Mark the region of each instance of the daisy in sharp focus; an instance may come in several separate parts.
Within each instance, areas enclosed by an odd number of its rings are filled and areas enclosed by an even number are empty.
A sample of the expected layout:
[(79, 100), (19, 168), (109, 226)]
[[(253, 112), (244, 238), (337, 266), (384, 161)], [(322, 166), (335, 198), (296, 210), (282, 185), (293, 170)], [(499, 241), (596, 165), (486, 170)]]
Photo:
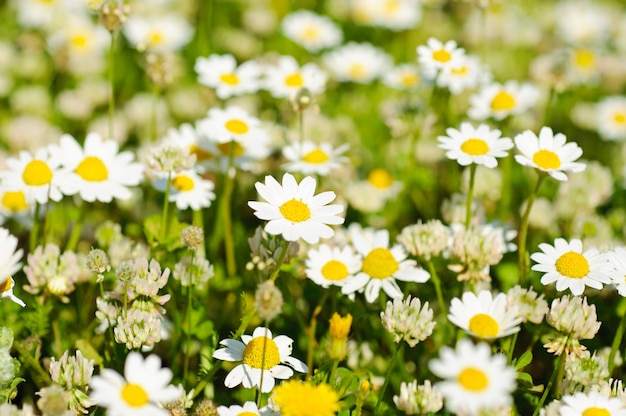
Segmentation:
[(265, 76), (263, 83), (264, 87), (276, 98), (293, 98), (303, 89), (308, 90), (313, 96), (324, 92), (327, 80), (327, 74), (315, 64), (311, 63), (307, 63), (301, 67), (292, 56), (281, 56), (274, 65), (269, 66), (264, 70)]
[(127, 355), (124, 367), (124, 377), (110, 369), (103, 369), (99, 375), (93, 376), (89, 384), (91, 389), (89, 398), (95, 405), (107, 408), (107, 414), (111, 415), (138, 416), (167, 416), (171, 414), (161, 406), (162, 404), (172, 402), (180, 397), (180, 391), (174, 386), (169, 384), (172, 379), (173, 375), (170, 369), (161, 367), (161, 359), (155, 355), (150, 355), (144, 359), (139, 352), (131, 352)]
[(518, 310), (516, 306), (508, 307), (506, 294), (500, 293), (494, 298), (490, 291), (483, 290), (477, 295), (472, 292), (464, 292), (461, 299), (455, 298), (452, 299), (448, 318), (453, 324), (475, 337), (485, 340), (489, 340), (504, 337), (510, 335), (519, 331), (522, 318), (518, 314)]
[(523, 155), (515, 155), (515, 159), (520, 165), (532, 167), (547, 173), (555, 179), (561, 181), (567, 180), (567, 176), (564, 172), (582, 172), (587, 166), (583, 163), (575, 162), (582, 154), (582, 149), (574, 142), (566, 143), (566, 138), (564, 134), (560, 133), (554, 134), (551, 128), (547, 127), (542, 127), (538, 137), (532, 131), (527, 130), (517, 135), (514, 140), (517, 148)]
[(461, 166), (466, 166), (472, 164), (482, 165), (489, 168), (494, 168), (498, 165), (496, 158), (506, 157), (508, 155), (507, 150), (513, 148), (513, 143), (510, 138), (500, 137), (501, 133), (498, 129), (491, 130), (487, 124), (481, 124), (476, 128), (467, 122), (461, 123), (460, 130), (452, 128), (447, 128), (446, 132), (449, 136), (439, 136), (438, 139), (440, 148), (447, 150), (446, 157), (452, 160), (456, 160)]
[(309, 249), (305, 263), (306, 268), (305, 273), (307, 277), (317, 284), (325, 288), (332, 286), (342, 286), (351, 280), (348, 280), (361, 270), (361, 257), (355, 253), (353, 249), (349, 246), (341, 248), (337, 247), (332, 247), (326, 244), (320, 244), (319, 247)]
[(17, 249), (18, 239), (14, 236), (5, 228), (0, 228), (0, 247), (3, 249), (0, 252), (0, 298), (7, 298), (23, 307), (25, 306), (24, 302), (18, 298), (13, 293), (13, 289), (15, 282), (12, 276), (21, 269), (21, 263), (19, 262), (23, 254), (23, 249)]
[(342, 287), (342, 293), (350, 295), (358, 291), (364, 291), (367, 302), (372, 303), (378, 298), (381, 288), (391, 299), (404, 295), (398, 285), (397, 280), (408, 282), (417, 282), (422, 283), (430, 279), (430, 274), (423, 269), (418, 267), (415, 260), (407, 259), (407, 254), (401, 245), (397, 244), (390, 247), (388, 230), (361, 229), (351, 228), (352, 243), (356, 251), (363, 256), (361, 270)]
[(344, 223), (344, 218), (337, 216), (344, 211), (344, 207), (338, 204), (328, 205), (336, 196), (334, 192), (328, 191), (315, 195), (316, 180), (308, 175), (299, 184), (291, 174), (285, 173), (280, 184), (271, 176), (265, 176), (265, 183), (256, 182), (255, 186), (260, 196), (268, 202), (249, 201), (248, 205), (255, 210), (254, 214), (257, 218), (269, 221), (264, 228), (267, 233), (274, 235), (281, 234), (286, 241), (296, 241), (301, 238), (308, 243), (313, 244), (317, 243), (320, 238), (331, 238), (334, 234), (334, 230), (326, 224), (338, 225)]
[(465, 53), (464, 49), (458, 47), (456, 41), (450, 40), (444, 43), (432, 37), (427, 40), (427, 45), (421, 45), (416, 48), (418, 56), (417, 60), (423, 70), (425, 75), (431, 79), (436, 77), (444, 68), (451, 67), (457, 67)]
[(561, 405), (559, 409), (560, 416), (626, 416), (626, 407), (621, 399), (617, 397), (607, 397), (596, 391), (591, 391), (587, 393), (578, 392), (571, 395), (564, 395), (561, 399)]
[(248, 61), (238, 66), (233, 56), (229, 54), (221, 55), (213, 54), (206, 58), (202, 57), (198, 57), (193, 68), (198, 75), (198, 82), (216, 90), (216, 94), (220, 99), (224, 99), (248, 93), (256, 93), (260, 88), (260, 76), (262, 71), (260, 66), (255, 61)]
[(72, 136), (66, 134), (62, 136), (59, 145), (53, 145), (50, 149), (51, 154), (62, 160), (65, 167), (70, 171), (71, 179), (77, 188), (77, 192), (84, 201), (91, 202), (97, 201), (110, 202), (114, 199), (126, 200), (131, 197), (130, 187), (139, 185), (143, 179), (143, 165), (134, 161), (134, 154), (128, 151), (120, 152), (117, 142), (113, 140), (104, 140), (98, 133), (88, 133), (82, 148)]
[(141, 51), (161, 53), (172, 52), (180, 49), (191, 41), (194, 31), (193, 27), (184, 17), (169, 13), (171, 14), (155, 17), (130, 16), (122, 27), (123, 34), (132, 46)]
[[(201, 209), (210, 207), (212, 202), (216, 197), (213, 192), (214, 188), (214, 184), (211, 180), (204, 179), (193, 170), (182, 170), (184, 171), (174, 173), (171, 178), (171, 184), (169, 197), (169, 201), (175, 203), (178, 209), (183, 210), (189, 208), (196, 211)], [(152, 185), (159, 191), (165, 191), (167, 184), (167, 174), (161, 175)]]
[(254, 331), (252, 336), (242, 334), (241, 341), (226, 338), (218, 343), (226, 348), (217, 349), (213, 354), (213, 358), (227, 361), (242, 362), (228, 373), (224, 383), (226, 387), (233, 388), (241, 384), (246, 388), (259, 387), (261, 392), (266, 393), (274, 389), (275, 379), (288, 379), (294, 374), (294, 370), (303, 373), (308, 371), (307, 366), (301, 361), (291, 356), (293, 340), (285, 335), (273, 337), (271, 331), (264, 327), (257, 327)]
[(611, 96), (603, 99), (596, 106), (596, 127), (600, 136), (604, 139), (612, 141), (622, 141), (626, 140), (626, 96)]
[(317, 52), (322, 49), (334, 47), (341, 43), (343, 36), (341, 29), (336, 24), (326, 17), (317, 14), (307, 10), (300, 10), (289, 14), (284, 17), (281, 24), (282, 31), (287, 38), (300, 45), (310, 52)]
[(323, 58), (324, 65), (330, 72), (333, 78), (341, 82), (354, 82), (364, 84), (369, 83), (385, 74), (392, 66), (392, 58), (381, 49), (374, 46), (368, 43), (359, 43), (351, 42), (325, 54)]
[(530, 257), (536, 264), (530, 269), (544, 273), (541, 279), (543, 286), (556, 282), (556, 291), (562, 291), (569, 289), (576, 296), (582, 295), (586, 286), (601, 290), (604, 283), (611, 283), (611, 274), (614, 266), (608, 261), (606, 254), (601, 254), (596, 248), (591, 248), (583, 252), (583, 243), (578, 239), (566, 240), (562, 238), (556, 238), (553, 246), (545, 243), (538, 245), (542, 252), (533, 253)]
[(429, 368), (435, 375), (445, 380), (436, 383), (435, 387), (444, 397), (444, 403), (447, 409), (453, 413), (471, 416), (483, 414), (484, 411), (502, 406), (507, 406), (513, 403), (512, 394), (516, 387), (516, 370), (508, 366), (506, 357), (500, 354), (492, 355), (490, 346), (485, 343), (474, 344), (468, 339), (461, 339), (457, 344), (455, 349), (445, 346), (440, 351), (439, 358), (429, 361)]
[(534, 86), (527, 83), (520, 84), (515, 81), (509, 81), (504, 84), (494, 83), (488, 84), (484, 86), (475, 94), (470, 97), (470, 107), (468, 111), (468, 115), (471, 119), (478, 120), (484, 120), (488, 118), (493, 118), (496, 120), (502, 120), (508, 116), (520, 114), (528, 110), (537, 103), (539, 96), (539, 90)]
[(287, 163), (282, 166), (284, 170), (291, 172), (298, 172), (306, 175), (317, 174), (323, 176), (327, 175), (332, 171), (337, 169), (348, 162), (348, 158), (341, 155), (348, 150), (349, 144), (344, 144), (334, 149), (330, 143), (325, 142), (318, 144), (311, 141), (305, 141), (303, 142), (295, 141), (291, 144), (283, 147), (283, 155), (287, 159)]

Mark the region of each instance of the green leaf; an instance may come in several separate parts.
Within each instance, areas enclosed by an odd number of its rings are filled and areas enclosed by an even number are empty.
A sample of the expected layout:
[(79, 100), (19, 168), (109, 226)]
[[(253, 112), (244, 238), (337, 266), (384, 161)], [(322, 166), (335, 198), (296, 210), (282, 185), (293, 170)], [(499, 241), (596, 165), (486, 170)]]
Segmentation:
[(158, 239), (160, 228), (161, 215), (157, 214), (154, 214), (144, 219), (143, 226), (145, 235), (148, 242), (151, 245), (156, 242), (158, 242)]
[(85, 357), (85, 358), (93, 360), (95, 365), (99, 366), (103, 366), (103, 359), (97, 351), (91, 344), (88, 340), (80, 339), (75, 342), (76, 349), (80, 350)]
[(532, 352), (528, 351), (526, 351), (516, 360), (514, 362), (514, 367), (518, 370), (519, 370), (526, 366), (532, 361), (533, 357)]
[(517, 375), (518, 385), (519, 383), (520, 387), (530, 388), (534, 386), (532, 378), (530, 374), (523, 372), (518, 372)]

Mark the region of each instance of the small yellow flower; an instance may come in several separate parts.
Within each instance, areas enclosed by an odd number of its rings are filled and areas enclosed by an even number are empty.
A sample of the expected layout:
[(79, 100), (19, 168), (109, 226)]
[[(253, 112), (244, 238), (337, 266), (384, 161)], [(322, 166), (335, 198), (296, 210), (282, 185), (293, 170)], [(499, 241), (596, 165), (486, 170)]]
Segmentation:
[(297, 381), (288, 381), (275, 388), (273, 400), (278, 406), (283, 416), (334, 416), (340, 407), (338, 394), (327, 384), (311, 385), (310, 383)]
[(347, 314), (344, 318), (337, 313), (334, 313), (330, 321), (330, 334), (333, 339), (341, 340), (346, 339), (350, 330), (353, 318), (351, 314)]

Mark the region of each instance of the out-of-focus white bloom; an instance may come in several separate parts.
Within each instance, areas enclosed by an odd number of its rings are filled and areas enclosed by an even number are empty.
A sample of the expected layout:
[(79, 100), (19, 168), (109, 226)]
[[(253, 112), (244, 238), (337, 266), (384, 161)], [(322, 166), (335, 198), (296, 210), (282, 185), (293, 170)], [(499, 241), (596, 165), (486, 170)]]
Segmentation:
[(307, 10), (300, 10), (286, 15), (281, 24), (282, 30), (285, 36), (303, 47), (310, 52), (316, 52), (322, 49), (334, 47), (341, 43), (343, 36), (341, 30), (336, 24), (326, 17), (317, 14)]
[(103, 26), (94, 24), (87, 16), (74, 17), (74, 16), (68, 19), (65, 19), (64, 24), (51, 33), (48, 39), (48, 44), (49, 48), (53, 54), (58, 53), (62, 50), (66, 51), (71, 64), (76, 65), (82, 62), (84, 65), (84, 60), (101, 58), (109, 45), (110, 41), (110, 34)]
[[(184, 170), (180, 172), (176, 172), (171, 178), (171, 187), (169, 197), (169, 201), (175, 203), (178, 209), (183, 210), (189, 208), (196, 211), (202, 208), (208, 208), (215, 198), (215, 194), (213, 193), (214, 183), (208, 179), (204, 179), (193, 170)], [(156, 189), (161, 191), (165, 191), (167, 184), (167, 175), (161, 174), (153, 184)]]
[(283, 147), (283, 154), (288, 161), (283, 165), (284, 171), (295, 172), (299, 172), (306, 175), (315, 174), (326, 176), (332, 171), (336, 170), (344, 164), (348, 162), (348, 158), (342, 155), (348, 150), (349, 144), (344, 144), (335, 148), (328, 142), (317, 144), (311, 141), (305, 141), (301, 143), (296, 141), (291, 144)]
[(149, 52), (164, 53), (178, 50), (187, 44), (191, 39), (193, 35), (194, 29), (187, 20), (180, 16), (171, 13), (166, 15), (157, 17), (151, 17), (131, 16), (124, 24), (122, 29), (125, 36), (134, 47), (141, 51), (145, 50)]
[(319, 68), (316, 64), (308, 63), (300, 67), (294, 58), (290, 56), (281, 56), (274, 65), (265, 68), (265, 78), (263, 82), (264, 87), (276, 98), (294, 98), (301, 90), (305, 89), (314, 95), (322, 93), (325, 89), (327, 78), (326, 73)]
[(626, 248), (622, 247), (616, 247), (613, 251), (608, 252), (608, 258), (610, 263), (613, 267), (613, 270), (610, 272), (611, 284), (615, 285), (616, 288), (621, 296), (626, 297)]
[(418, 385), (418, 380), (414, 380), (408, 383), (402, 382), (400, 386), (400, 394), (393, 397), (394, 402), (399, 410), (403, 411), (408, 415), (424, 415), (437, 413), (443, 406), (443, 398), (440, 392), (432, 386), (429, 380), (425, 380), (423, 385)]
[(68, 14), (77, 14), (82, 13), (86, 14), (88, 11), (87, 6), (84, 1), (80, 0), (12, 0), (12, 5), (17, 8), (18, 20), (19, 24), (28, 28), (42, 28), (47, 29), (66, 19)]
[(347, 81), (366, 84), (383, 75), (392, 65), (392, 58), (382, 50), (368, 43), (357, 43), (351, 42), (324, 55), (323, 60), (326, 67), (331, 73), (334, 78), (339, 81)]
[(351, 12), (357, 22), (363, 24), (384, 27), (396, 31), (400, 31), (410, 29), (416, 27), (422, 18), (421, 1), (417, 0), (351, 0), (350, 3)]
[(597, 161), (586, 162), (586, 169), (576, 175), (569, 177), (567, 181), (560, 184), (555, 200), (556, 212), (562, 218), (572, 218), (578, 215), (590, 214), (594, 213), (597, 208), (606, 202), (613, 194), (613, 190), (614, 178), (609, 167)]
[(427, 77), (434, 78), (445, 68), (459, 68), (465, 53), (465, 49), (457, 47), (457, 42), (453, 40), (449, 40), (444, 43), (432, 37), (427, 40), (427, 45), (421, 45), (417, 47), (418, 61)]
[(198, 75), (198, 82), (216, 90), (217, 96), (222, 99), (226, 99), (231, 97), (248, 93), (254, 93), (258, 91), (260, 87), (259, 78), (262, 71), (260, 66), (254, 61), (248, 61), (238, 66), (237, 65), (234, 57), (230, 54), (222, 55), (213, 54), (206, 58), (202, 57), (198, 57), (193, 68)]
[(559, 2), (553, 9), (557, 32), (565, 41), (571, 44), (576, 45), (602, 44), (609, 39), (613, 12), (605, 6), (593, 1), (585, 0), (565, 0)]
[(501, 137), (501, 131), (496, 129), (491, 130), (488, 125), (484, 124), (474, 127), (468, 122), (463, 122), (459, 130), (452, 128), (447, 128), (446, 132), (449, 136), (439, 136), (438, 139), (440, 148), (447, 150), (446, 155), (449, 159), (456, 160), (460, 165), (465, 166), (472, 164), (482, 165), (489, 168), (494, 168), (498, 165), (496, 158), (506, 157), (509, 153), (505, 152), (513, 147), (513, 143), (511, 139), (507, 137)]
[(382, 82), (389, 87), (398, 90), (415, 90), (421, 83), (421, 77), (417, 66), (412, 64), (403, 64), (395, 67), (386, 72), (382, 78)]
[(448, 88), (452, 94), (459, 94), (467, 90), (472, 89), (482, 84), (485, 84), (491, 81), (492, 75), (487, 65), (483, 64), (477, 56), (463, 55), (454, 65), (447, 65), (442, 69), (437, 77), (436, 82), (439, 87)]
[(534, 86), (527, 83), (520, 84), (515, 81), (509, 81), (504, 84), (494, 83), (488, 84), (484, 86), (475, 94), (470, 97), (470, 108), (467, 113), (469, 117), (476, 120), (483, 120), (491, 117), (497, 120), (501, 120), (511, 115), (518, 115), (528, 110), (537, 103), (539, 96), (539, 90)]
[(626, 96), (611, 96), (603, 99), (596, 105), (596, 127), (599, 134), (603, 139), (613, 141), (626, 141)]
[(561, 398), (562, 405), (559, 410), (561, 416), (567, 416), (590, 415), (595, 414), (599, 415), (620, 416), (626, 416), (626, 408), (623, 403), (619, 398), (611, 397), (606, 397), (597, 392), (583, 393), (579, 392), (572, 395), (566, 395)]

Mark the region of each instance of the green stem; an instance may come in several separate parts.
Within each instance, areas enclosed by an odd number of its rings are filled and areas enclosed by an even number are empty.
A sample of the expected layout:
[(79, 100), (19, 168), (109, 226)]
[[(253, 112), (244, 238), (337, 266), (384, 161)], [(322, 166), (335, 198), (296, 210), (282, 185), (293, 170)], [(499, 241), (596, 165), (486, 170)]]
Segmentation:
[(443, 298), (441, 287), (441, 282), (435, 268), (433, 261), (429, 259), (427, 263), (432, 280), (435, 287), (436, 294), (438, 303), (445, 319), (447, 319), (448, 312), (447, 311), (447, 305)]
[(466, 214), (465, 225), (466, 231), (469, 227), (471, 222), (472, 214), (472, 208), (473, 196), (475, 177), (477, 166), (476, 164), (470, 164), (470, 173), (466, 205)]
[(614, 337), (611, 348), (610, 354), (608, 360), (608, 365), (609, 375), (611, 375), (614, 368), (616, 354), (620, 347), (625, 327), (626, 327), (626, 310), (623, 315)]
[(542, 408), (553, 385), (557, 377), (561, 370), (560, 369), (564, 364), (565, 357), (566, 353), (562, 353), (558, 358), (554, 368), (553, 372), (549, 381), (534, 411), (532, 416), (537, 416)]
[[(192, 303), (193, 281), (193, 275), (190, 279), (188, 288), (187, 289), (187, 301), (186, 310), (185, 325), (187, 329), (186, 334), (186, 351), (184, 363), (183, 382), (186, 382), (188, 373), (189, 365), (189, 361), (191, 353), (191, 346), (192, 342), (191, 331), (191, 319)], [(191, 258), (191, 268), (193, 268), (195, 253), (194, 251)]]
[(260, 408), (262, 407), (262, 403), (263, 395), (262, 388), (265, 370), (266, 353), (267, 341), (267, 322), (265, 322), (265, 333), (263, 339), (262, 355), (261, 364), (261, 372), (260, 376), (258, 393), (257, 400), (257, 407)]
[(110, 32), (111, 38), (109, 50), (109, 71), (108, 71), (110, 87), (109, 93), (108, 118), (108, 129), (109, 139), (114, 139), (114, 124), (115, 102), (115, 86), (114, 88), (115, 80), (115, 65), (115, 48), (116, 34), (115, 30)]
[(375, 416), (378, 414), (378, 410), (382, 402), (384, 394), (388, 386), (395, 363), (403, 347), (404, 343), (398, 343), (394, 351), (388, 367), (384, 382), (378, 396), (377, 402), (374, 409), (373, 414)]
[(521, 286), (524, 286), (526, 275), (528, 271), (528, 264), (529, 262), (526, 248), (529, 218), (532, 207), (538, 193), (540, 187), (543, 181), (548, 176), (544, 173), (540, 171), (536, 185), (529, 197), (525, 208), (520, 226), (518, 245), (518, 262), (519, 282)]
[(163, 205), (161, 221), (160, 226), (160, 243), (162, 243), (165, 239), (168, 234), (169, 214), (168, 209), (169, 211), (169, 197), (171, 189), (172, 173), (168, 171), (168, 174), (165, 191), (164, 201)]
[(518, 337), (519, 331), (515, 333), (514, 333), (509, 342), (509, 344), (507, 354), (507, 362), (510, 364), (512, 361), (513, 355)]
[[(193, 210), (193, 225), (200, 228), (204, 231), (204, 218), (202, 210)], [(202, 258), (207, 258), (206, 243), (204, 238), (202, 242), (196, 251)]]
[[(222, 217), (224, 225), (224, 240), (226, 255), (226, 263), (228, 276), (234, 276), (236, 273), (236, 265), (232, 225), (231, 200), (234, 187), (234, 177), (236, 172), (236, 168), (232, 166), (232, 155), (229, 159), (229, 166), (226, 175), (226, 181), (222, 202), (224, 205), (223, 215)], [(235, 147), (234, 142), (231, 147), (231, 149)]]
[(158, 132), (158, 107), (160, 95), (159, 90), (156, 86), (153, 91), (152, 109), (150, 129), (150, 137), (153, 143), (156, 141)]
[(546, 126), (549, 125), (551, 116), (552, 103), (557, 100), (557, 95), (556, 91), (554, 87), (550, 87), (548, 93), (548, 97), (546, 102), (546, 106), (544, 110), (543, 123), (542, 125)]
[(274, 281), (275, 281), (284, 262), (288, 251), (289, 251), (289, 247), (290, 243), (289, 241), (285, 240), (280, 248), (281, 250), (276, 266), (272, 272), (270, 276), (269, 280)]
[(81, 200), (81, 205), (79, 209), (79, 214), (76, 222), (73, 227), (65, 249), (67, 251), (73, 251), (76, 247), (79, 241), (82, 229), (82, 226), (85, 218), (86, 212), (86, 204)]
[(35, 373), (33, 376), (35, 383), (38, 387), (48, 386), (52, 384), (51, 378), (48, 372), (44, 370), (40, 362), (36, 358), (31, 355), (29, 350), (22, 344), (22, 342), (15, 340), (12, 346), (17, 352), (20, 356), (21, 360), (20, 360), (24, 365), (29, 367), (33, 369)]
[(317, 318), (319, 314), (322, 310), (325, 302), (328, 296), (329, 291), (325, 290), (323, 295), (318, 304), (314, 310), (312, 314), (309, 329), (308, 331), (309, 335), (309, 343), (307, 353), (307, 366), (308, 368), (307, 379), (312, 376), (313, 361), (313, 357), (314, 349), (316, 341), (315, 336), (316, 330)]
[(29, 243), (30, 253), (34, 252), (34, 251), (37, 246), (40, 223), (39, 220), (41, 205), (39, 202), (35, 202), (35, 206), (33, 220), (33, 225), (32, 225), (29, 239)]

